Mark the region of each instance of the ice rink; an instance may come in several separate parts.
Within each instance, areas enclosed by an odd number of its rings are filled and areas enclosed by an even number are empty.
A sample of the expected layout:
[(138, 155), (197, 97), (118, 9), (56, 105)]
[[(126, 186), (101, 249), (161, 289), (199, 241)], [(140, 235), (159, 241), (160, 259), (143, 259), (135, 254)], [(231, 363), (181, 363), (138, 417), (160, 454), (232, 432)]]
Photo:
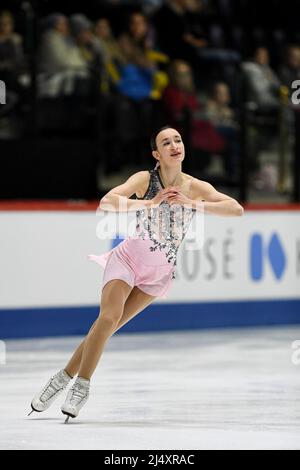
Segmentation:
[(7, 449), (177, 449), (300, 449), (300, 364), (293, 363), (293, 342), (300, 339), (300, 327), (275, 327), (254, 329), (207, 330), (137, 334), (121, 333), (113, 336), (108, 343), (92, 381), (90, 398), (77, 418), (66, 424), (60, 410), (65, 395), (59, 397), (49, 410), (41, 414), (35, 413), (27, 417), (32, 397), (57, 370), (62, 368), (82, 338), (76, 337), (13, 341), (6, 341), (6, 364), (0, 365), (1, 385), (1, 410), (0, 449)]

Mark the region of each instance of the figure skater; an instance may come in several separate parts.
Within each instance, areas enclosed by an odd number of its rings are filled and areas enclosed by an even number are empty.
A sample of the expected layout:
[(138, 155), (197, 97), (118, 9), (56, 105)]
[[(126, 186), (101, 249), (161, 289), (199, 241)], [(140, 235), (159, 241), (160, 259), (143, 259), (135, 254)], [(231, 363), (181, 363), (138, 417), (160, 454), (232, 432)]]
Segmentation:
[[(71, 417), (75, 418), (89, 397), (90, 381), (109, 338), (126, 323), (159, 297), (166, 297), (175, 278), (177, 252), (196, 210), (222, 216), (242, 216), (243, 207), (234, 199), (217, 191), (212, 185), (182, 172), (182, 163), (185, 157), (185, 149), (181, 136), (177, 130), (169, 126), (165, 126), (154, 133), (151, 138), (152, 155), (157, 161), (155, 168), (148, 171), (140, 171), (134, 174), (124, 183), (110, 190), (100, 201), (100, 210), (117, 212), (136, 211), (136, 234), (128, 237), (113, 249), (99, 256), (90, 255), (90, 258), (105, 267), (103, 278), (99, 316), (91, 327), (86, 337), (77, 348), (67, 365), (49, 380), (43, 389), (33, 399), (31, 405), (32, 411), (41, 412), (46, 410), (66, 387), (75, 375), (78, 375), (61, 408), (62, 413), (67, 416), (65, 422)], [(137, 199), (130, 199), (134, 194)]]

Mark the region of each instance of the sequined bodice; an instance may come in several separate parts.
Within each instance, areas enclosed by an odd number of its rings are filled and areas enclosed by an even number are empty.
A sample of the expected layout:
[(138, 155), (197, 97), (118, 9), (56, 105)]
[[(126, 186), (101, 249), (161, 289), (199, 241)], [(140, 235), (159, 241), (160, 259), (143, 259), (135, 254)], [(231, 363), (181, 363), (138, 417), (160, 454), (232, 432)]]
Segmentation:
[[(195, 211), (194, 209), (177, 204), (171, 206), (164, 200), (158, 207), (138, 210), (136, 213), (137, 222), (136, 227), (136, 236), (144, 239), (147, 238), (151, 240), (152, 244), (150, 250), (154, 252), (159, 249), (165, 253), (168, 262), (176, 266), (177, 260), (177, 254), (179, 247), (183, 240), (188, 229)], [(153, 199), (158, 192), (164, 188), (160, 179), (157, 169), (150, 170), (150, 179), (148, 188), (143, 198), (136, 199)], [(173, 280), (175, 277), (175, 270), (173, 273)]]

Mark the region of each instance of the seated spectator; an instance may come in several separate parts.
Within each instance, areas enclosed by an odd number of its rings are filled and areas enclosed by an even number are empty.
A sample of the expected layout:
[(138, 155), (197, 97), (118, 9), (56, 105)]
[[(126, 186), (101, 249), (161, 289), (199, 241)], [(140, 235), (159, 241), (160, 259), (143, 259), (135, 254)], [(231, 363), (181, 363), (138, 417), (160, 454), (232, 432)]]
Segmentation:
[(109, 20), (106, 18), (99, 18), (96, 22), (94, 29), (94, 33), (96, 37), (100, 42), (103, 48), (106, 55), (105, 59), (107, 62), (111, 62), (124, 63), (125, 61), (121, 52), (121, 50), (117, 40), (116, 39), (113, 34)]
[(39, 92), (40, 96), (47, 96), (51, 97), (74, 94), (76, 90), (76, 85), (78, 81), (88, 79), (89, 75), (87, 62), (82, 55), (80, 50), (70, 35), (68, 19), (63, 15), (58, 13), (50, 15), (44, 20), (45, 26), (45, 30), (42, 35), (38, 55), (38, 70), (39, 74), (38, 78)]
[(81, 52), (82, 57), (90, 69), (94, 69), (100, 72), (102, 71), (105, 60), (105, 51), (103, 45), (93, 33), (92, 30), (92, 24), (88, 18), (81, 14), (75, 14), (70, 16), (70, 22), (71, 32), (76, 44)]
[(167, 75), (158, 69), (158, 63), (167, 63), (168, 59), (165, 55), (154, 50), (150, 34), (150, 30), (148, 22), (145, 16), (141, 13), (133, 13), (129, 19), (128, 31), (122, 34), (119, 40), (121, 52), (125, 60), (125, 64), (122, 68), (121, 79), (118, 84), (118, 88), (121, 93), (133, 99), (143, 99), (147, 98), (160, 99), (164, 88), (167, 84)]
[(211, 123), (207, 119), (205, 115), (205, 109), (202, 103), (196, 95), (196, 89), (192, 70), (189, 64), (181, 60), (176, 60), (171, 63), (169, 74), (170, 82), (165, 91), (163, 96), (163, 100), (165, 111), (167, 121), (185, 135), (188, 126), (188, 138), (190, 145), (191, 157), (187, 164), (191, 164), (194, 168), (202, 170), (210, 163), (210, 153), (222, 153), (225, 147), (225, 143), (223, 137), (219, 134)]
[(221, 126), (234, 128), (236, 129), (238, 125), (234, 115), (234, 111), (230, 106), (231, 101), (230, 92), (229, 88), (227, 84), (223, 82), (216, 82), (212, 87), (210, 95), (207, 101), (206, 107), (206, 111), (207, 115), (212, 123), (216, 126)]
[(182, 59), (192, 64), (192, 66), (197, 65), (198, 61), (197, 53), (194, 46), (201, 47), (206, 45), (206, 41), (194, 36), (188, 27), (187, 17), (188, 11), (188, 0), (167, 0), (158, 10), (153, 16), (152, 20), (156, 31), (156, 40), (161, 50), (167, 54), (170, 59)]
[(106, 85), (106, 91), (109, 91), (113, 89), (121, 78), (120, 74), (120, 70), (126, 61), (122, 53), (118, 42), (114, 36), (111, 27), (110, 23), (107, 18), (101, 18), (97, 20), (94, 29), (94, 33), (96, 37), (100, 43), (104, 52), (104, 59), (106, 71), (106, 76), (107, 80)]
[(210, 33), (211, 21), (211, 15), (207, 11), (207, 4), (204, 4), (203, 0), (187, 0), (186, 5), (186, 22), (187, 32), (184, 37), (185, 40), (193, 46), (199, 49), (208, 46)]
[[(116, 101), (111, 100), (110, 111), (114, 125), (114, 140), (118, 139), (119, 143), (126, 146), (133, 142), (140, 142), (148, 137), (151, 132), (158, 107), (155, 102), (161, 99), (162, 93), (168, 82), (168, 77), (165, 71), (160, 69), (169, 61), (166, 56), (153, 48), (153, 44), (151, 36), (151, 28), (145, 15), (141, 13), (135, 12), (130, 14), (127, 28), (118, 39), (122, 60), (116, 60), (119, 77), (115, 84), (116, 92)], [(121, 155), (120, 147), (115, 153)], [(138, 160), (141, 154), (139, 150)]]
[(24, 60), (22, 42), (22, 37), (14, 31), (14, 19), (12, 14), (8, 11), (2, 11), (0, 14), (0, 79), (4, 81), (6, 86), (6, 104), (0, 107), (0, 116), (9, 115), (15, 109), (20, 99), (20, 94), (22, 94), (21, 78), (21, 74), (24, 70), (25, 63)]
[(120, 36), (119, 41), (120, 46), (127, 63), (133, 63), (145, 69), (152, 71), (155, 69), (155, 65), (147, 56), (147, 51), (151, 49), (152, 46), (148, 22), (145, 16), (141, 13), (132, 13), (129, 18), (128, 30)]
[(14, 19), (12, 15), (9, 11), (2, 11), (0, 14), (0, 69), (1, 77), (6, 83), (7, 87), (12, 87), (15, 83), (24, 61), (22, 43), (22, 37), (18, 34), (14, 32)]
[(257, 110), (261, 112), (270, 112), (279, 108), (279, 96), (280, 80), (272, 69), (269, 64), (269, 53), (267, 47), (258, 47), (255, 51), (252, 60), (243, 63), (241, 68), (243, 72), (246, 97), (246, 101), (252, 102), (257, 106)]
[(279, 75), (282, 82), (285, 86), (287, 86), (291, 93), (292, 85), (293, 81), (300, 79), (300, 46), (295, 45), (288, 46), (285, 54), (286, 58), (285, 63), (280, 67), (279, 71)]
[(161, 7), (164, 1), (165, 0), (143, 0), (142, 5), (141, 5), (145, 14), (149, 15), (154, 13), (159, 7)]
[(240, 151), (238, 133), (238, 125), (234, 111), (230, 106), (231, 100), (230, 91), (228, 85), (223, 82), (216, 82), (213, 86), (209, 97), (206, 104), (206, 114), (208, 119), (214, 126), (219, 135), (223, 137), (225, 145), (222, 153), (224, 168), (227, 174), (232, 176), (232, 178), (238, 177), (238, 168)]
[[(233, 83), (236, 70), (236, 65), (240, 60), (240, 55), (237, 51), (222, 47), (222, 42), (215, 38), (219, 34), (212, 31), (212, 26), (206, 12), (206, 6), (202, 0), (176, 0), (174, 1), (169, 1), (157, 11), (153, 17), (153, 21), (157, 34), (157, 40), (162, 50), (168, 54), (171, 59), (181, 59), (187, 61), (192, 66), (195, 81), (198, 88), (202, 88), (206, 83), (206, 75), (210, 81), (211, 77), (220, 76), (227, 81)], [(205, 67), (205, 75), (201, 72)]]

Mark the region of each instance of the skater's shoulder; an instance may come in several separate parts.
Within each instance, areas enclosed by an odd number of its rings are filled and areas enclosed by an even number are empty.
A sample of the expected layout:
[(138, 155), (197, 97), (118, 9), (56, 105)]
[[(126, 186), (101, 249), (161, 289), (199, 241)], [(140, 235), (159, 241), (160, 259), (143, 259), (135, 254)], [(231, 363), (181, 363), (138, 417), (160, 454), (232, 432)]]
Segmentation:
[(191, 183), (194, 178), (193, 176), (183, 172), (181, 173), (182, 175), (184, 183), (185, 182), (189, 182)]
[(188, 175), (191, 179), (190, 189), (191, 199), (201, 198), (202, 197), (204, 198), (208, 196), (208, 194), (212, 192), (212, 191), (216, 191), (214, 187), (209, 183), (205, 181), (195, 177)]

